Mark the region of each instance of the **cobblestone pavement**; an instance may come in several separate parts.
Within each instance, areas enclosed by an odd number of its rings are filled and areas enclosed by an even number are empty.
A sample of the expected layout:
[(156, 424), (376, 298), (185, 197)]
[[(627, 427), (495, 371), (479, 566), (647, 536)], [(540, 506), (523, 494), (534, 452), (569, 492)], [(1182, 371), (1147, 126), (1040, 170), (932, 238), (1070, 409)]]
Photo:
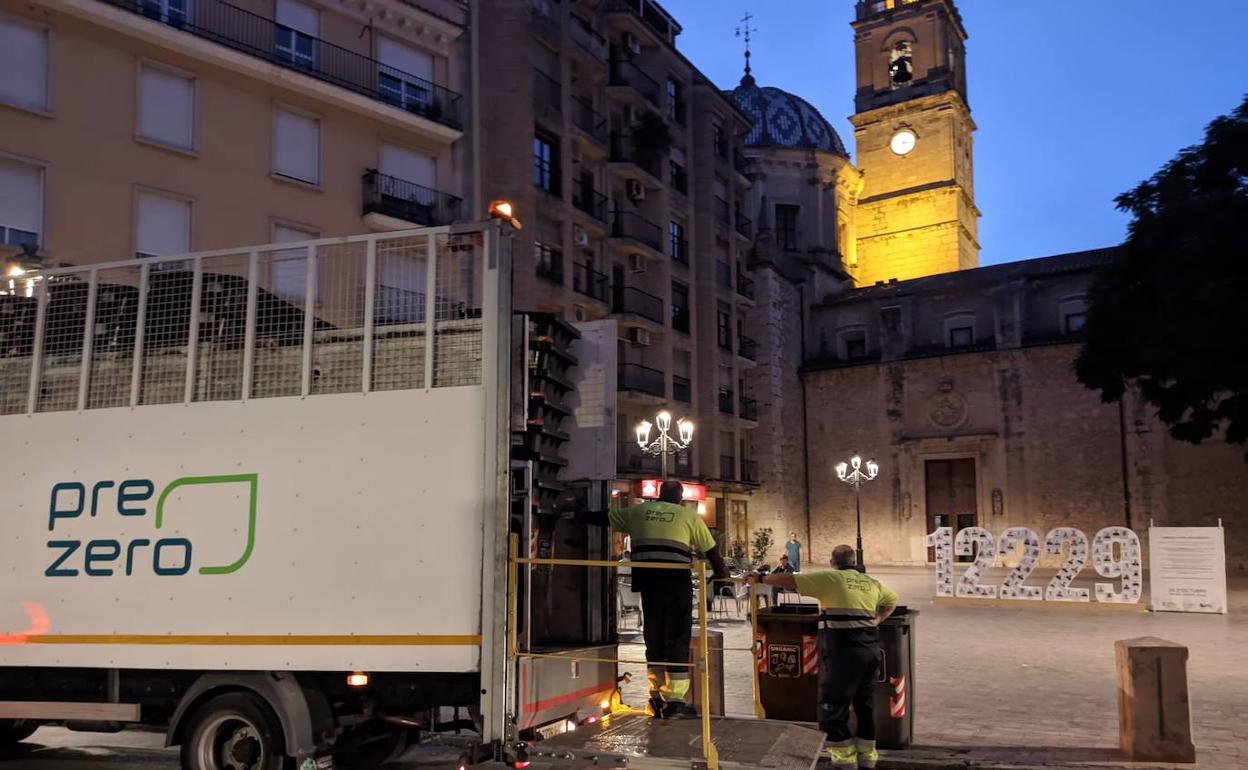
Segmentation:
[[(1233, 582), (1229, 616), (1109, 611), (1092, 605), (1066, 606), (1043, 602), (1020, 602), (1018, 607), (934, 604), (934, 573), (922, 568), (877, 568), (870, 572), (900, 593), (903, 604), (918, 610), (914, 694), (916, 747), (981, 747), (976, 752), (957, 751), (961, 763), (981, 756), (985, 761), (1069, 764), (1077, 760), (1112, 761), (1119, 741), (1114, 641), (1153, 635), (1189, 646), (1189, 682), (1195, 738), (1200, 769), (1248, 768), (1248, 582)], [(731, 714), (752, 714), (751, 653), (727, 652), (725, 663), (726, 710)], [(748, 622), (716, 620), (711, 627), (724, 632), (726, 648), (750, 646)], [(644, 701), (644, 685), (635, 681), (625, 695), (635, 704)], [(643, 656), (644, 648), (636, 644), (621, 647), (621, 657)], [(1030, 583), (1043, 585), (1047, 578), (1038, 572)]]

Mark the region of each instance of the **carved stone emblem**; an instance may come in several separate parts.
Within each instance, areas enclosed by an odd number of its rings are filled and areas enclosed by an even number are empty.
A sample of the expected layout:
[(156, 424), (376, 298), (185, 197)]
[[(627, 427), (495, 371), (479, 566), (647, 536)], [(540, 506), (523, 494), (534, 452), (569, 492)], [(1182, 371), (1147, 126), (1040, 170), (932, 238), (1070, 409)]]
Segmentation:
[(955, 390), (952, 380), (946, 380), (941, 382), (936, 395), (932, 398), (929, 418), (936, 427), (949, 429), (959, 427), (967, 418), (967, 407), (965, 398)]

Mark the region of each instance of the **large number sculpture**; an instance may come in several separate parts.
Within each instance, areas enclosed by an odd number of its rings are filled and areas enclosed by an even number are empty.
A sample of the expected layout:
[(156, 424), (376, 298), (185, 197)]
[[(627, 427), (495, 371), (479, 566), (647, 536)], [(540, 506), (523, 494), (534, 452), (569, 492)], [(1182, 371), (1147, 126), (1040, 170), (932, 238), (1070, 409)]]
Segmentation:
[[(1074, 528), (1062, 527), (1051, 530), (1042, 541), (1037, 531), (1023, 527), (1010, 527), (997, 539), (986, 528), (970, 527), (960, 530), (955, 538), (951, 527), (941, 527), (926, 537), (926, 544), (935, 550), (937, 597), (998, 598), (1013, 600), (1090, 602), (1088, 589), (1070, 587), (1073, 581), (1086, 565), (1089, 558), (1089, 540), (1083, 532)], [(1113, 582), (1098, 582), (1093, 586), (1097, 602), (1128, 604), (1139, 602), (1142, 590), (1142, 564), (1139, 538), (1132, 530), (1122, 527), (1109, 527), (1098, 531), (1091, 541), (1091, 559), (1096, 573), (1104, 578), (1118, 579), (1117, 591)], [(1065, 556), (1065, 560), (1046, 587), (1025, 584), (1043, 554), (1051, 556)], [(981, 584), (984, 571), (992, 567), (998, 557), (1018, 556), (1019, 561), (999, 586)], [(954, 556), (974, 557), (972, 562), (958, 579), (954, 579)]]

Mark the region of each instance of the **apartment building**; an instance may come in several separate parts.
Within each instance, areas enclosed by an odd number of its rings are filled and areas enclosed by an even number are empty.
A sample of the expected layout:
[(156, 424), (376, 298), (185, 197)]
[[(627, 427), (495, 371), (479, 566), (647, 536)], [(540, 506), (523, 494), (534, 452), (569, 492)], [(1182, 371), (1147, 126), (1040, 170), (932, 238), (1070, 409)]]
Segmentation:
[[(366, 4), (319, 3), (312, 0), (0, 0), (0, 242), (11, 261), (36, 250), (44, 264), (89, 264), (142, 255), (159, 255), (452, 222), (459, 217), (469, 156), (462, 146), (468, 112), (464, 91), (468, 57), (466, 9), (455, 0), (380, 0)], [(305, 298), (303, 251), (266, 260), (257, 278), (262, 288), (297, 305)]]
[(693, 420), (697, 428), (691, 451), (677, 456), (672, 467), (677, 477), (706, 486), (708, 522), (716, 523), (724, 510), (744, 507), (758, 478), (750, 439), (758, 415), (747, 384), (755, 353), (751, 330), (753, 283), (744, 261), (752, 233), (742, 202), (749, 185), (740, 143), (751, 124), (676, 48), (681, 25), (652, 0), (604, 0), (563, 4), (554, 0), (482, 0), (481, 47), (490, 56), (481, 81), (483, 190), (488, 198), (507, 198), (528, 214), (518, 236), (515, 281), (517, 306), (563, 314), (568, 320), (616, 319), (619, 323), (617, 500), (622, 503), (638, 495), (640, 481), (659, 476), (659, 459), (642, 453), (633, 440), (635, 424), (662, 409)]

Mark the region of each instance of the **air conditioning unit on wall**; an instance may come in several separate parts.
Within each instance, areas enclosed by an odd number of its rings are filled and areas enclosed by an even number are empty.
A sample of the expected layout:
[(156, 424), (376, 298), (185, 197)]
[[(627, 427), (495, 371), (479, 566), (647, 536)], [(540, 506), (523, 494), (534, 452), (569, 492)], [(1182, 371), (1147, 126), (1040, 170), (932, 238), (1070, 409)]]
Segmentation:
[(631, 179), (626, 181), (626, 192), (629, 199), (636, 202), (644, 200), (645, 196), (645, 188), (639, 180)]
[(583, 228), (578, 225), (574, 225), (573, 229), (574, 241), (575, 245), (579, 247), (587, 247), (590, 245), (588, 233)]
[(630, 327), (627, 331), (627, 340), (630, 344), (641, 347), (650, 345), (651, 340), (649, 331), (645, 329), (637, 327)]
[(646, 272), (647, 267), (646, 263), (646, 259), (644, 255), (640, 253), (631, 253), (629, 256), (629, 263), (630, 271), (635, 274), (640, 274)]
[(638, 56), (641, 54), (641, 44), (638, 38), (630, 32), (624, 32), (624, 45), (631, 55)]

